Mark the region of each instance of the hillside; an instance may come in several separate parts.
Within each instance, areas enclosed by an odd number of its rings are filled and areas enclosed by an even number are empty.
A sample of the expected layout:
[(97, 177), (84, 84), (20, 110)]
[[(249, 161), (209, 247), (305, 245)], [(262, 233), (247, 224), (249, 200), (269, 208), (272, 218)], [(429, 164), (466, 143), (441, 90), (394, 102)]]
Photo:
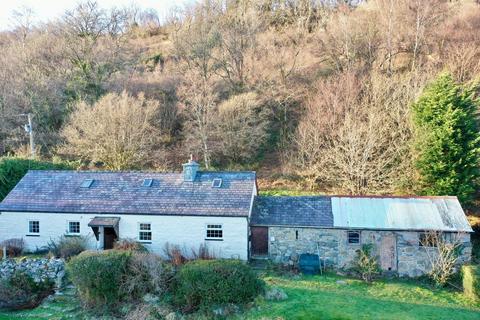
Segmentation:
[[(208, 169), (254, 169), (259, 172), (261, 188), (356, 194), (375, 193), (457, 194), (469, 203), (476, 188), (478, 159), (477, 146), (471, 176), (458, 178), (453, 184), (463, 186), (463, 181), (472, 181), (471, 190), (437, 187), (420, 166), (426, 138), (418, 134), (419, 124), (412, 108), (432, 82), (447, 72), (458, 92), (469, 92), (471, 104), (478, 106), (478, 81), (480, 73), (480, 6), (474, 1), (452, 1), (374, 0), (352, 6), (344, 5), (328, 6), (309, 1), (201, 1), (161, 22), (154, 12), (136, 8), (103, 10), (93, 1), (83, 2), (55, 21), (41, 25), (31, 25), (27, 12), (16, 17), (16, 30), (0, 33), (0, 155), (29, 156), (29, 139), (23, 128), (27, 118), (20, 115), (32, 112), (37, 154), (42, 159), (58, 158), (81, 161), (83, 168), (176, 170), (192, 153)], [(462, 175), (447, 163), (448, 171)], [(456, 158), (449, 163), (462, 162)]]

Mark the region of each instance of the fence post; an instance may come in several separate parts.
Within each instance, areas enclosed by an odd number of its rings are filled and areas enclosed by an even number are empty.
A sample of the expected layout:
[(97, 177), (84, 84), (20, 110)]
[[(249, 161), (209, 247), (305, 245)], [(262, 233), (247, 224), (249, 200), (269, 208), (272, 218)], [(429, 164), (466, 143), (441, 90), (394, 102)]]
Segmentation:
[(6, 259), (7, 257), (7, 250), (6, 246), (4, 246), (2, 252), (3, 250), (3, 259)]

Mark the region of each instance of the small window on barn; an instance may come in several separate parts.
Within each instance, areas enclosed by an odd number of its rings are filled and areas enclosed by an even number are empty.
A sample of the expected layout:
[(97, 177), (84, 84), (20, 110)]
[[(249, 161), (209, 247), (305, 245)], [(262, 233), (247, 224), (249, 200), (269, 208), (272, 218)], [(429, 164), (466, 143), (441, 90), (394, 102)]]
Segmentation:
[(40, 233), (40, 229), (39, 222), (38, 220), (31, 220), (33, 221), (29, 221), (29, 233), (32, 234), (38, 234)]
[(152, 239), (151, 223), (140, 223), (139, 226), (139, 238), (138, 236), (139, 241), (146, 242), (150, 242)]
[(82, 188), (90, 188), (92, 185), (94, 181), (93, 179), (85, 179), (80, 186)]
[(144, 179), (142, 185), (144, 187), (151, 187), (153, 183), (153, 179)]
[(80, 234), (80, 222), (78, 221), (69, 221), (68, 224), (68, 233), (71, 234)]
[(359, 244), (360, 242), (360, 232), (358, 231), (348, 231), (348, 243), (351, 244)]
[(222, 225), (218, 224), (208, 224), (206, 230), (206, 240), (222, 240), (223, 238), (223, 230)]
[(218, 178), (214, 178), (216, 179), (213, 179), (212, 186), (214, 188), (220, 188), (222, 185), (222, 179)]
[(424, 247), (437, 247), (437, 243), (442, 240), (438, 238), (442, 236), (440, 233), (434, 232), (423, 232), (419, 233), (419, 246)]

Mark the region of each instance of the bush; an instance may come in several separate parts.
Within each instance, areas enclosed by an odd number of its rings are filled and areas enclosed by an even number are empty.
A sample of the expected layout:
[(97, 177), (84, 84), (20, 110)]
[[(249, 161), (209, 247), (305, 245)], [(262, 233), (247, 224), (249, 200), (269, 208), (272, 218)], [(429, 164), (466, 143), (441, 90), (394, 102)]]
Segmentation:
[(167, 242), (164, 247), (164, 253), (168, 260), (169, 261), (175, 266), (180, 266), (186, 263), (188, 260), (184, 252), (181, 247), (177, 245), (173, 245)]
[(142, 244), (138, 242), (134, 239), (121, 239), (114, 243), (114, 249), (120, 250), (133, 251), (144, 252), (148, 252), (148, 249)]
[(462, 281), (465, 295), (474, 299), (480, 299), (480, 266), (468, 265), (464, 265), (462, 268)]
[(24, 240), (21, 238), (11, 238), (13, 239), (8, 239), (3, 241), (0, 245), (0, 248), (6, 247), (8, 257), (16, 257), (21, 255), (24, 249), (25, 245)]
[(71, 259), (67, 267), (71, 280), (78, 290), (81, 300), (89, 307), (111, 306), (117, 304), (127, 297), (122, 285), (127, 274), (128, 270), (128, 264), (131, 257), (131, 252), (127, 251), (111, 250), (99, 252), (86, 251)]
[(128, 274), (125, 278), (122, 289), (126, 292), (127, 295), (133, 298), (142, 298), (146, 293), (161, 295), (167, 292), (170, 288), (174, 275), (174, 271), (172, 265), (164, 262), (159, 256), (149, 253), (143, 253), (135, 252), (129, 261)]
[(180, 270), (177, 275), (174, 290), (174, 303), (185, 312), (190, 312), (195, 310), (209, 308), (215, 305), (231, 303), (246, 303), (251, 301), (264, 290), (264, 284), (250, 267), (242, 262), (237, 260), (197, 260), (185, 264)]
[(374, 276), (378, 274), (380, 270), (376, 257), (372, 255), (373, 245), (371, 244), (364, 244), (361, 249), (357, 250), (357, 255), (354, 261), (353, 271), (359, 275), (361, 279), (367, 282), (371, 282)]
[(70, 259), (70, 258), (79, 254), (84, 251), (88, 249), (88, 239), (83, 236), (67, 236), (63, 235), (56, 241), (52, 240), (48, 243), (47, 247), (49, 252), (53, 255), (58, 258)]
[(0, 281), (0, 308), (7, 309), (11, 309), (15, 310), (33, 308), (39, 305), (43, 299), (53, 292), (53, 281), (47, 280), (40, 282), (35, 282), (32, 277), (20, 271), (16, 271), (9, 279)]

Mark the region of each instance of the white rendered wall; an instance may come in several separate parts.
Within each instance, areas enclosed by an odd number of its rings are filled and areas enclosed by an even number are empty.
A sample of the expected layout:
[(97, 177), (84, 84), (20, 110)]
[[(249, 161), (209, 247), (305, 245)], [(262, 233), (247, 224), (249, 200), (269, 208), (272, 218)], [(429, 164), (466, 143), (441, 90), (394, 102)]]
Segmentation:
[[(43, 247), (51, 240), (66, 234), (69, 221), (80, 221), (80, 234), (90, 239), (90, 249), (102, 247), (97, 243), (92, 230), (87, 224), (96, 216), (120, 217), (119, 230), (120, 238), (138, 239), (138, 223), (151, 223), (152, 233), (152, 242), (146, 245), (152, 252), (163, 254), (164, 245), (168, 243), (182, 246), (189, 254), (193, 248), (198, 250), (199, 246), (206, 243), (209, 249), (219, 257), (226, 258), (238, 258), (244, 260), (248, 260), (248, 227), (247, 218), (229, 217), (203, 217), (179, 216), (118, 215), (46, 213), (2, 212), (0, 216), (0, 242), (12, 238), (23, 238), (26, 244), (26, 250), (34, 251)], [(223, 224), (223, 241), (206, 240), (206, 224)], [(40, 231), (39, 236), (29, 236), (28, 229), (30, 219), (40, 221)]]

